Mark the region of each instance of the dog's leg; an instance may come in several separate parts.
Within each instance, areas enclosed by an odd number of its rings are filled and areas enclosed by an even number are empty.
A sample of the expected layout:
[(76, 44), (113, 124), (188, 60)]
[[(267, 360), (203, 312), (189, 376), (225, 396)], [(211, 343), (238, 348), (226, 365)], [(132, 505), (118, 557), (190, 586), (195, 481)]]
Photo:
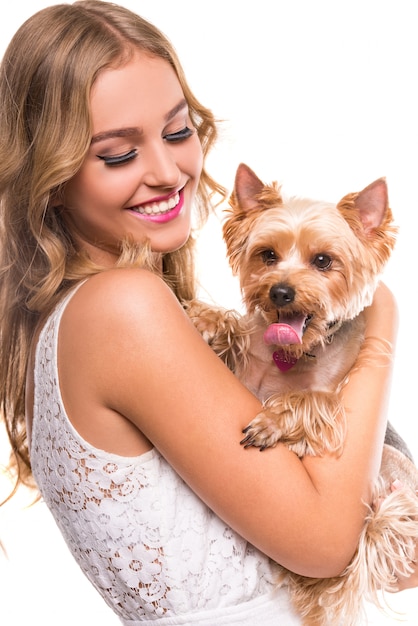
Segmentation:
[(318, 455), (328, 451), (337, 453), (341, 451), (345, 434), (345, 422), (344, 413), (337, 393), (301, 390), (294, 390), (271, 396), (264, 404), (264, 408), (244, 430), (246, 436), (241, 443), (246, 447), (253, 446), (258, 447), (262, 450), (268, 447), (273, 447), (279, 442), (284, 443), (300, 457), (307, 455)]
[(197, 300), (187, 302), (183, 305), (186, 312), (196, 328), (200, 333), (205, 341), (233, 372), (235, 372), (239, 361), (244, 361), (249, 350), (249, 332), (246, 319), (234, 310), (227, 310), (222, 308), (218, 308)]

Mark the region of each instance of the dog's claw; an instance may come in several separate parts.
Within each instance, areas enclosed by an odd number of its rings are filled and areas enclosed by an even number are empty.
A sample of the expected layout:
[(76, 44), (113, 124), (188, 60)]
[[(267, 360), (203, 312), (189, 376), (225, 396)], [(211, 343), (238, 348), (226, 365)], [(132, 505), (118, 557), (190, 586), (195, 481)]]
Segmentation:
[(245, 449), (253, 446), (255, 447), (259, 447), (260, 451), (264, 450), (267, 446), (267, 445), (262, 444), (258, 446), (256, 437), (254, 433), (252, 434), (248, 434), (245, 438), (240, 441), (240, 443)]
[(240, 441), (240, 444), (244, 446), (245, 447), (249, 447), (254, 444), (252, 444), (252, 438), (250, 434), (245, 437), (245, 438)]
[(242, 431), (246, 436), (239, 443), (246, 448), (253, 447), (258, 447), (260, 451), (262, 451), (269, 447), (274, 447), (277, 443), (280, 437), (280, 431), (276, 428), (272, 428), (272, 425), (266, 422), (265, 416), (260, 416), (253, 421)]
[(283, 430), (280, 424), (278, 422), (280, 416), (272, 412), (266, 408), (256, 416), (242, 431), (245, 435), (240, 444), (247, 448), (252, 446), (259, 448), (260, 451), (264, 451), (267, 448), (276, 446), (283, 436)]

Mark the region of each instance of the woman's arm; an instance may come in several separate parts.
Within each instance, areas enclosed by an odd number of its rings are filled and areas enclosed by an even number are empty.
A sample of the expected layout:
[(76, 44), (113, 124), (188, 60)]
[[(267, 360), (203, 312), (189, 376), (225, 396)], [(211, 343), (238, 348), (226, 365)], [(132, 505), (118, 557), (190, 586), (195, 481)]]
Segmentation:
[[(387, 391), (390, 384), (391, 362), (387, 359), (377, 365), (365, 365), (353, 373), (343, 393), (348, 415), (347, 441), (341, 457), (308, 458), (301, 461), (282, 445), (262, 453), (255, 449), (244, 449), (239, 444), (242, 429), (261, 408), (259, 401), (249, 393), (203, 341), (168, 288), (158, 277), (142, 270), (112, 270), (89, 279), (74, 296), (65, 312), (60, 332), (60, 362), (66, 363), (60, 383), (66, 396), (66, 379), (78, 380), (89, 419), (103, 410), (125, 418), (145, 435), (198, 495), (223, 519), (252, 543), (287, 568), (309, 576), (328, 577), (339, 573), (350, 559), (355, 550), (365, 511), (361, 501), (369, 496), (371, 482), (377, 475), (385, 426)], [(382, 286), (368, 315), (367, 335), (376, 335), (393, 345), (396, 324), (395, 304), (389, 291)]]

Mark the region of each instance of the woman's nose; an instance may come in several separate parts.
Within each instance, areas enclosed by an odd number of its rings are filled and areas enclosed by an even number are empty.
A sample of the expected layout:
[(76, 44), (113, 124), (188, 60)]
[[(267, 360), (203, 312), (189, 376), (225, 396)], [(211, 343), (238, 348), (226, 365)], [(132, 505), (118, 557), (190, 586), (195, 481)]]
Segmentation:
[(181, 171), (173, 154), (170, 146), (162, 140), (157, 141), (147, 147), (142, 156), (142, 163), (145, 169), (143, 177), (143, 182), (150, 187), (168, 187), (173, 188), (179, 185), (181, 181)]

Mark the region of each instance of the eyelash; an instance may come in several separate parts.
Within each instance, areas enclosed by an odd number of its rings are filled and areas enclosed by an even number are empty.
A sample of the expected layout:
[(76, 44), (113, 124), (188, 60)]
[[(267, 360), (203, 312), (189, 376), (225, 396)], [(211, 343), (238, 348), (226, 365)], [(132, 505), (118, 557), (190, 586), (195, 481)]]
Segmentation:
[(167, 141), (173, 143), (180, 142), (188, 138), (192, 135), (193, 135), (195, 131), (186, 126), (186, 127), (179, 131), (175, 133), (165, 135), (163, 138)]
[(104, 161), (105, 164), (109, 166), (116, 166), (124, 164), (134, 159), (137, 155), (137, 149), (133, 149), (128, 152), (124, 154), (115, 156), (105, 156), (97, 155), (98, 158)]
[[(116, 166), (125, 164), (137, 157), (137, 149), (133, 149), (128, 152), (124, 154), (115, 156), (105, 156), (97, 155), (98, 158), (104, 161), (105, 165), (110, 166)], [(170, 143), (179, 143), (185, 140), (194, 134), (194, 130), (187, 127), (178, 132), (165, 135), (163, 138)]]

